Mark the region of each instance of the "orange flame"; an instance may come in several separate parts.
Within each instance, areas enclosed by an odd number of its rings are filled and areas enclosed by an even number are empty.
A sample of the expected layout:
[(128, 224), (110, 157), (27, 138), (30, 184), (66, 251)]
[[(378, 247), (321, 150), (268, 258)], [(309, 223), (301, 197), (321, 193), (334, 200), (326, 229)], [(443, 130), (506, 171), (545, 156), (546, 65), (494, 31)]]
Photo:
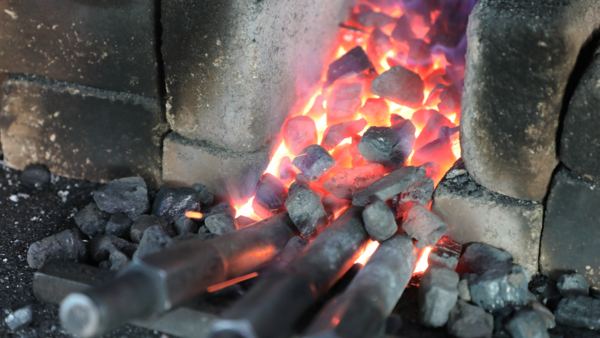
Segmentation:
[(371, 241), (367, 246), (365, 250), (361, 256), (353, 263), (357, 264), (356, 263), (360, 264), (364, 266), (368, 261), (370, 258), (374, 253), (378, 247), (379, 246), (379, 242), (375, 241)]
[(431, 247), (425, 247), (421, 252), (420, 256), (416, 265), (415, 269), (413, 273), (417, 273), (426, 271), (428, 267), (428, 257), (432, 249)]
[(258, 276), (258, 272), (254, 272), (249, 274), (232, 279), (215, 285), (211, 286), (207, 288), (207, 292), (210, 293), (223, 289), (227, 287), (241, 282)]

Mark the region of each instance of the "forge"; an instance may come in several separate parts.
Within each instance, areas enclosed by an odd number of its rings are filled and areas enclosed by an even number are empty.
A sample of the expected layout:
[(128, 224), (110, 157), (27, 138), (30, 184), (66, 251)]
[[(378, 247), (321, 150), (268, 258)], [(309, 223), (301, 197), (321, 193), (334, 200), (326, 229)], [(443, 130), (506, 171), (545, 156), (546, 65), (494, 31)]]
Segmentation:
[(298, 0), (236, 0), (76, 1), (0, 0), (0, 135), (4, 175), (0, 177), (0, 300), (4, 315), (0, 333), (9, 337), (358, 338), (426, 337), (495, 338), (600, 337), (600, 227), (595, 206), (600, 203), (597, 153), (600, 149), (600, 2), (593, 0)]

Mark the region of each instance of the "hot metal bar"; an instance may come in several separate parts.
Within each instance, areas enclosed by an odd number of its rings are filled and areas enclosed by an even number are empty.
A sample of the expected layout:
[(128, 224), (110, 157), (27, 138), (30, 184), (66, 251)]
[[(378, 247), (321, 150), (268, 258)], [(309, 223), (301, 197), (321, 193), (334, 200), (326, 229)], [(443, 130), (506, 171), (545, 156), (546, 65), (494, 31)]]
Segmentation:
[(305, 249), (302, 253), (284, 268), (267, 275), (254, 286), (247, 295), (222, 315), (223, 319), (215, 321), (211, 330), (211, 338), (276, 338), (285, 337), (299, 318), (319, 297), (323, 296), (342, 275), (352, 266), (354, 261), (362, 254), (369, 242), (369, 237), (364, 228), (362, 217), (362, 207), (352, 207), (347, 210), (312, 242)]
[(365, 266), (356, 276), (343, 294), (330, 301), (317, 316), (305, 334), (306, 338), (326, 337), (351, 338), (378, 337), (382, 335), (385, 324), (385, 320), (392, 310), (402, 294), (412, 275), (417, 259), (418, 250), (414, 246), (411, 238), (404, 234), (398, 234), (381, 244)]
[[(114, 272), (78, 263), (60, 261), (48, 262), (35, 273), (33, 280), (33, 291), (38, 300), (59, 305), (61, 300), (69, 294), (75, 292), (80, 292), (91, 286), (97, 285), (115, 277)], [(200, 311), (185, 307), (181, 307), (146, 320), (135, 320), (128, 323), (151, 330), (155, 330), (183, 338), (207, 338), (210, 323), (218, 317), (214, 314)]]
[(287, 213), (282, 213), (248, 227), (208, 241), (190, 240), (156, 254), (135, 260), (114, 279), (100, 285), (81, 292), (69, 294), (62, 302), (60, 312), (61, 322), (68, 331), (79, 336), (86, 337), (97, 335), (130, 320), (147, 318), (154, 314), (166, 311), (206, 291), (208, 287), (251, 272), (269, 263), (279, 254), (289, 239), (299, 234)]

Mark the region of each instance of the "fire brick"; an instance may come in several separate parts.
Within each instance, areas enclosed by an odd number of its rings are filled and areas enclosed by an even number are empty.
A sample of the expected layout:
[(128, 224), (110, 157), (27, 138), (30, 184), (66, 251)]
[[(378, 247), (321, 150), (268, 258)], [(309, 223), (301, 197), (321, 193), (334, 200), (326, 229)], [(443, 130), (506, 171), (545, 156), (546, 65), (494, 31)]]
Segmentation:
[(244, 200), (252, 196), (260, 179), (268, 165), (270, 157), (270, 147), (265, 147), (255, 153), (240, 153), (217, 146), (209, 142), (188, 140), (175, 133), (170, 133), (164, 141), (163, 178), (166, 185), (174, 187), (181, 187), (196, 183), (200, 183), (208, 187), (210, 193), (216, 197), (224, 199)]
[(56, 175), (102, 182), (121, 177), (140, 176), (153, 188), (161, 184), (161, 140), (168, 127), (165, 122), (159, 100), (144, 98), (140, 96), (105, 91), (33, 76), (13, 74), (3, 84), (5, 95), (0, 124), (2, 142), (6, 164), (10, 167), (21, 170), (31, 163), (44, 164)]
[(564, 119), (559, 154), (560, 160), (573, 172), (596, 182), (600, 184), (600, 160), (595, 153), (600, 146), (600, 118), (597, 113), (597, 108), (600, 104), (600, 92), (597, 85), (600, 81), (600, 45), (594, 54), (592, 63), (588, 67), (576, 88)]
[(41, 0), (0, 0), (0, 72), (32, 74), (107, 90), (137, 94), (148, 97), (158, 97), (161, 85), (159, 81), (156, 6), (154, 1), (136, 0), (124, 2), (118, 1), (106, 1), (99, 5), (94, 2), (62, 0), (48, 2)]
[(461, 161), (457, 161), (438, 185), (435, 192), (431, 210), (448, 223), (448, 230), (444, 234), (462, 244), (474, 242), (486, 243), (494, 247), (508, 251), (514, 258), (515, 263), (527, 268), (532, 272), (538, 271), (538, 263), (540, 240), (543, 218), (543, 205), (536, 202), (519, 200), (495, 193), (474, 182), (465, 170)]
[(467, 32), (468, 46), (466, 61), (466, 73), (460, 125), (462, 153), (467, 169), (475, 181), (493, 191), (518, 199), (539, 201), (545, 197), (553, 172), (557, 164), (556, 141), (560, 115), (565, 89), (578, 57), (581, 48), (600, 24), (600, 1), (576, 0), (567, 2), (538, 0), (529, 1), (511, 0), (501, 1), (483, 0), (478, 2), (470, 16)]
[(577, 176), (562, 166), (554, 176), (546, 206), (545, 216), (540, 255), (540, 269), (541, 273), (557, 280), (564, 272), (576, 272), (583, 275), (592, 288), (600, 288), (600, 230), (598, 223), (600, 212), (598, 205), (600, 198), (600, 185), (594, 183)]
[(161, 2), (161, 21), (163, 30), (162, 47), (167, 90), (167, 118), (173, 130), (188, 139), (209, 141), (236, 152), (259, 152), (278, 133), (290, 112), (300, 112), (309, 100), (318, 85), (339, 33), (338, 25), (348, 17), (353, 3), (345, 0), (320, 1), (316, 0), (293, 0), (233, 1), (211, 0), (203, 1), (201, 5), (193, 1), (167, 0)]

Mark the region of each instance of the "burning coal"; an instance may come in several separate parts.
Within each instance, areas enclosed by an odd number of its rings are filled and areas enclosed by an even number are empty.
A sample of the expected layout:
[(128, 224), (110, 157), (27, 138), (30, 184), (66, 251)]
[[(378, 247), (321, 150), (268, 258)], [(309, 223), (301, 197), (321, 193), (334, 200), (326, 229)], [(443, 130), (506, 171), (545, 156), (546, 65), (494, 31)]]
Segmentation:
[[(370, 0), (357, 2), (351, 21), (343, 23), (334, 54), (327, 71), (322, 78), (322, 85), (302, 111), (292, 112), (281, 130), (282, 142), (273, 156), (253, 198), (236, 206), (238, 216), (246, 216), (259, 220), (285, 210), (284, 202), (288, 189), (293, 182), (303, 182), (323, 200), (327, 200), (328, 212), (337, 216), (349, 205), (353, 195), (373, 182), (394, 170), (406, 166), (425, 166), (429, 177), (437, 184), (443, 175), (460, 156), (459, 125), (466, 47), (465, 31), (468, 17), (475, 1), (414, 1)], [(426, 248), (419, 260), (417, 271), (425, 271), (430, 248)], [(318, 144), (324, 153), (318, 156), (304, 149), (314, 149)], [(365, 263), (373, 252), (369, 249), (358, 261)], [(315, 170), (308, 172), (310, 165)]]

